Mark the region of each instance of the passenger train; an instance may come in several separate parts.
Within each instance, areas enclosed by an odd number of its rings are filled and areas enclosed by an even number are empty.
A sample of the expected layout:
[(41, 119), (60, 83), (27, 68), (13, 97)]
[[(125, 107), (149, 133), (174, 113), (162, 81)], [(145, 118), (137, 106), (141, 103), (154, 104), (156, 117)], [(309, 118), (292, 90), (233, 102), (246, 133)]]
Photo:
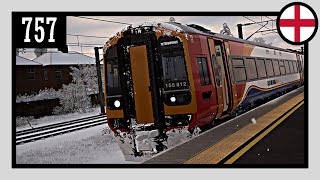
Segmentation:
[(184, 25), (174, 22), (167, 23), (148, 23), (138, 26), (130, 26), (107, 41), (103, 49), (104, 55), (105, 89), (106, 112), (109, 126), (120, 140), (120, 145), (125, 143), (124, 137), (131, 139), (128, 146), (132, 149), (135, 155), (141, 155), (141, 148), (136, 147), (137, 141), (140, 137), (138, 131), (149, 131), (148, 138), (153, 133), (152, 138), (156, 141), (156, 146), (152, 147), (154, 151), (162, 151), (164, 142), (168, 139), (166, 133), (172, 129), (185, 128), (192, 132), (197, 128), (204, 129), (223, 117), (236, 115), (249, 108), (254, 104), (268, 100), (303, 85), (304, 81), (304, 58), (303, 53), (248, 41), (234, 37), (214, 33), (196, 24)]

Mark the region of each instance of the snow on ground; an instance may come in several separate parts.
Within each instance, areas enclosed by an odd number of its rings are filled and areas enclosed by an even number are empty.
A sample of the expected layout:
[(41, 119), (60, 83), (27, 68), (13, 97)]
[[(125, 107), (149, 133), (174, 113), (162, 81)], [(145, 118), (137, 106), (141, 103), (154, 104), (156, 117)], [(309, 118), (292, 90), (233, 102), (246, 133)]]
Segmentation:
[[(86, 129), (41, 140), (16, 146), (16, 160), (17, 164), (117, 164), (138, 163), (140, 162), (126, 161), (117, 143), (113, 134), (106, 124)], [(65, 121), (100, 114), (100, 109), (96, 107), (92, 113), (76, 113), (64, 115), (50, 116), (31, 120), (31, 124), (35, 127), (37, 126)], [(183, 131), (179, 132), (172, 132), (168, 134), (172, 144), (168, 144), (169, 147), (173, 147), (177, 145), (185, 142), (191, 139), (186, 132)], [(270, 104), (275, 103), (284, 97), (282, 96), (267, 103)], [(28, 128), (28, 124), (23, 126), (17, 127), (17, 129)], [(297, 90), (290, 92), (291, 94)], [(256, 120), (252, 120), (254, 124)]]
[(99, 106), (98, 108), (93, 108), (93, 110), (92, 112), (84, 113), (73, 113), (61, 115), (57, 115), (47, 116), (36, 119), (32, 117), (22, 117), (16, 118), (16, 131), (22, 130), (29, 129), (31, 128), (26, 119), (28, 119), (30, 123), (33, 128), (36, 127), (41, 126), (58, 123), (61, 122), (68, 121), (81, 118), (88, 117), (96, 115), (99, 115), (101, 111)]
[(106, 124), (98, 126), (66, 134), (61, 135), (16, 146), (16, 160), (17, 164), (121, 164), (136, 163), (138, 162), (125, 161), (121, 151), (118, 145), (112, 132), (107, 126)]

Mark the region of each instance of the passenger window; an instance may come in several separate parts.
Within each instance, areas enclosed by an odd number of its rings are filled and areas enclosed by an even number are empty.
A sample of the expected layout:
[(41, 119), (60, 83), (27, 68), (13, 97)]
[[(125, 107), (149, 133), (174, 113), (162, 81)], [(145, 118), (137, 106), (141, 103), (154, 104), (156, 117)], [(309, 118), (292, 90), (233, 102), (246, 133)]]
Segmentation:
[(286, 60), (284, 61), (286, 72), (286, 74), (290, 74), (291, 73), (290, 70), (288, 60)]
[(257, 59), (256, 62), (256, 64), (258, 72), (258, 76), (259, 78), (263, 78), (267, 76), (266, 71), (265, 63), (263, 59)]
[(274, 76), (274, 72), (272, 62), (270, 59), (266, 59), (268, 60), (265, 60), (266, 68), (268, 77), (273, 77)]
[(283, 60), (279, 60), (279, 64), (280, 70), (281, 75), (285, 75), (286, 73), (285, 69), (284, 62)]
[(244, 66), (243, 61), (242, 59), (233, 59), (233, 61), (232, 62), (234, 67), (237, 66)]
[(257, 79), (257, 72), (255, 63), (255, 59), (251, 58), (246, 58), (244, 62), (245, 62), (245, 66), (247, 75), (247, 79), (250, 80)]
[(206, 85), (210, 85), (211, 83), (209, 76), (208, 66), (207, 63), (207, 59), (203, 57), (199, 57), (201, 58), (197, 58), (198, 67), (199, 71), (200, 78), (200, 82), (202, 86)]
[(280, 75), (279, 63), (278, 60), (273, 60), (273, 62), (274, 72), (276, 76)]
[(233, 64), (233, 68), (235, 80), (238, 82), (241, 81), (245, 81), (246, 79), (246, 72), (245, 67), (243, 61), (243, 59), (237, 59), (233, 58), (232, 62)]

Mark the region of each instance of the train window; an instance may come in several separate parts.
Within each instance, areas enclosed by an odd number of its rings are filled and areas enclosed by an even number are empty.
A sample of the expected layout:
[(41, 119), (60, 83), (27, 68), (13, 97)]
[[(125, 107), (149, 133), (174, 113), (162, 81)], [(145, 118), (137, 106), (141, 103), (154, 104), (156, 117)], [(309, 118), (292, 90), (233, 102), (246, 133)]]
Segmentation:
[(265, 63), (268, 77), (273, 77), (274, 76), (274, 72), (272, 62), (272, 60), (268, 59), (264, 61), (266, 62)]
[(258, 72), (258, 76), (259, 78), (263, 78), (267, 76), (266, 71), (265, 63), (263, 59), (257, 59), (256, 62), (256, 64)]
[(233, 59), (233, 61), (232, 62), (234, 67), (237, 66), (244, 66), (243, 60), (241, 59)]
[(241, 81), (245, 81), (246, 79), (246, 72), (244, 64), (243, 59), (235, 58), (233, 56), (232, 60), (234, 75), (235, 79), (237, 82)]
[(198, 67), (200, 78), (200, 82), (202, 86), (211, 84), (209, 76), (208, 66), (207, 63), (207, 59), (204, 57), (198, 57), (197, 59)]
[(286, 68), (286, 74), (290, 74), (291, 73), (290, 70), (288, 60), (284, 60), (285, 70)]
[(247, 78), (249, 80), (257, 79), (257, 71), (255, 63), (255, 59), (251, 58), (247, 58), (243, 61), (245, 62), (245, 66), (246, 70)]
[(219, 73), (218, 75), (219, 69), (218, 65), (215, 55), (212, 55), (212, 62), (213, 70), (215, 78), (216, 85), (219, 86), (221, 85), (221, 81)]
[(106, 71), (107, 89), (107, 93), (109, 96), (120, 95), (122, 94), (121, 83), (120, 85), (119, 69), (117, 55), (117, 50), (116, 46), (114, 46), (106, 51), (105, 62), (106, 60)]
[(299, 72), (297, 70), (297, 62), (295, 61), (293, 61), (293, 65), (294, 71), (295, 73)]
[(181, 41), (176, 37), (163, 36), (165, 37), (159, 37), (159, 43), (162, 66), (163, 71), (164, 85), (165, 90), (170, 90), (185, 89), (189, 88), (189, 84), (188, 79), (187, 70), (183, 49), (183, 45)]
[[(162, 62), (163, 72), (165, 87), (166, 89), (179, 88), (179, 89), (183, 88), (187, 88), (188, 77), (187, 76), (185, 60), (183, 56), (183, 52), (181, 51), (172, 51), (170, 52), (162, 53), (161, 56)], [(176, 87), (174, 84), (176, 84), (177, 83), (180, 85)]]
[(272, 63), (273, 61), (274, 72), (275, 76), (281, 75), (280, 74), (279, 64), (278, 60), (273, 60)]
[(283, 60), (279, 60), (279, 64), (280, 70), (281, 75), (285, 75), (286, 73), (285, 66), (284, 65), (284, 61)]
[(246, 75), (245, 68), (243, 67), (238, 67), (234, 68), (234, 75), (237, 82), (241, 81), (245, 81), (246, 79)]
[(289, 60), (288, 63), (289, 61), (289, 65), (291, 73), (294, 73), (295, 72), (293, 66), (293, 61)]

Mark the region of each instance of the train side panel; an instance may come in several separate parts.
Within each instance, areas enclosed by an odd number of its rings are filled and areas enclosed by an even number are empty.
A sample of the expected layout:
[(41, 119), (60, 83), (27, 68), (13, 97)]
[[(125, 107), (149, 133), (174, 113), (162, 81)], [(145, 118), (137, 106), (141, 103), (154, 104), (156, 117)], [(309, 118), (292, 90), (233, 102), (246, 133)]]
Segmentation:
[[(200, 126), (211, 123), (214, 117), (217, 112), (216, 93), (216, 88), (215, 88), (211, 62), (210, 59), (209, 50), (207, 42), (207, 37), (199, 35), (192, 34), (193, 40), (188, 40), (188, 46), (191, 64), (192, 68), (192, 72), (196, 94), (197, 104), (197, 112), (195, 115), (196, 120), (191, 123), (189, 127), (192, 128), (196, 126)], [(206, 75), (208, 79), (204, 79)]]
[[(256, 73), (261, 69), (258, 69), (256, 63), (258, 59), (266, 63), (266, 60), (277, 61), (275, 62), (283, 63), (280, 68), (281, 73), (281, 68), (285, 69), (285, 74), (276, 75), (272, 76), (267, 75), (261, 78), (258, 75), (256, 79), (248, 79), (248, 70), (246, 67), (246, 72), (247, 76), (245, 81), (237, 82), (238, 102), (237, 110), (245, 109), (255, 103), (271, 97), (276, 96), (284, 92), (294, 88), (301, 84), (301, 76), (298, 70), (293, 70), (291, 66), (289, 68), (285, 67), (286, 63), (298, 64), (296, 54), (257, 46), (250, 45), (234, 42), (230, 45), (233, 59), (241, 58), (246, 66), (246, 61), (254, 59), (255, 63)], [(273, 73), (276, 68), (273, 64)], [(265, 69), (265, 70), (267, 74), (267, 69)]]

